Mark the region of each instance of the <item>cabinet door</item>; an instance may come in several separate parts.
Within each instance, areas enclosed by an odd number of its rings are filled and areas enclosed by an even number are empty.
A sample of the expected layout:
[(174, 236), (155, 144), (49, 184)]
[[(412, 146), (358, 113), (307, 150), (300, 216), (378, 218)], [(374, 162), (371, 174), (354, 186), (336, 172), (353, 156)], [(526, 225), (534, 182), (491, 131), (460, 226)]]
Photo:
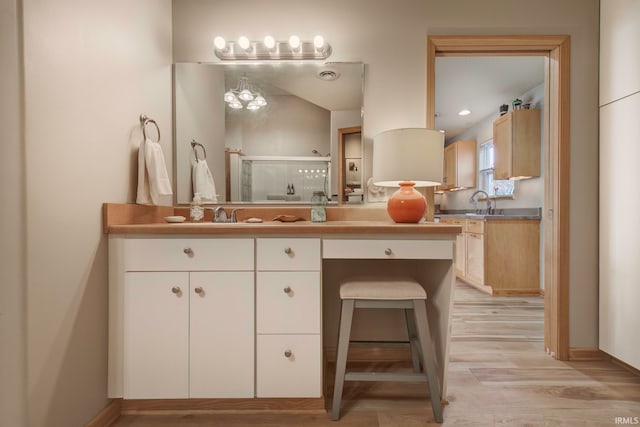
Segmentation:
[(254, 279), (253, 272), (198, 272), (190, 274), (190, 362), (189, 377), (191, 398), (254, 398)]
[(125, 274), (124, 293), (124, 345), (123, 398), (128, 399), (161, 398), (187, 398), (189, 382), (188, 352), (189, 306), (188, 272), (131, 272)]
[(322, 396), (322, 352), (320, 335), (257, 335), (257, 356), (256, 397), (266, 397), (294, 398), (298, 397), (317, 398)]
[(456, 186), (456, 151), (454, 145), (448, 145), (444, 150), (443, 180), (443, 185), (440, 187), (443, 189), (448, 189), (452, 188)]
[(498, 180), (509, 179), (511, 172), (512, 145), (511, 143), (512, 113), (508, 113), (503, 116), (495, 120), (493, 125), (494, 145), (494, 179)]
[(465, 239), (464, 234), (460, 234), (456, 236), (456, 248), (455, 267), (456, 275), (459, 277), (466, 277), (466, 243)]
[(257, 334), (289, 334), (293, 333), (304, 334), (320, 334), (320, 322), (321, 317), (320, 308), (320, 302), (322, 298), (320, 288), (320, 272), (257, 272), (257, 302), (256, 306), (257, 318)]
[(467, 266), (467, 270), (466, 272), (467, 278), (477, 284), (484, 285), (484, 237), (482, 234), (470, 233), (466, 233)]

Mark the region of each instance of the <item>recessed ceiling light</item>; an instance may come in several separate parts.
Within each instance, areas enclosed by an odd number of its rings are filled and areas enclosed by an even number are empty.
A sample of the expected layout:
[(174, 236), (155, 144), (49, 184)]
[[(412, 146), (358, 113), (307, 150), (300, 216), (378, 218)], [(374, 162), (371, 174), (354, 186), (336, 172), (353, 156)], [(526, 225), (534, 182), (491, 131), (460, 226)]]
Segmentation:
[(471, 114), (471, 111), (467, 109), (464, 109), (460, 111), (459, 110), (458, 115), (462, 116), (466, 116)]

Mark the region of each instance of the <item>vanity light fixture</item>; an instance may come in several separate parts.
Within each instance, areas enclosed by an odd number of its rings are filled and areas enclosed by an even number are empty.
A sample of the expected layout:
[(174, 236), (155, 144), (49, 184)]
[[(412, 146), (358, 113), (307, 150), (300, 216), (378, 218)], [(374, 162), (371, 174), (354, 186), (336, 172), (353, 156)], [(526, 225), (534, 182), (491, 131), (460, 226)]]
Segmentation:
[[(237, 109), (245, 108), (249, 110), (257, 110), (267, 105), (266, 99), (259, 93), (253, 90), (246, 77), (241, 77), (238, 82), (237, 86), (233, 89), (231, 89), (225, 93), (223, 97), (225, 102), (229, 105), (230, 108)], [(246, 107), (244, 105), (241, 101), (247, 102)]]
[(271, 36), (267, 35), (262, 41), (252, 41), (244, 36), (240, 37), (237, 42), (227, 41), (222, 36), (216, 36), (213, 42), (215, 55), (222, 60), (230, 60), (234, 61), (243, 60), (323, 60), (328, 58), (331, 53), (331, 48), (322, 35), (317, 35), (310, 41), (301, 40), (299, 36), (295, 35), (290, 36), (288, 41), (277, 41)]

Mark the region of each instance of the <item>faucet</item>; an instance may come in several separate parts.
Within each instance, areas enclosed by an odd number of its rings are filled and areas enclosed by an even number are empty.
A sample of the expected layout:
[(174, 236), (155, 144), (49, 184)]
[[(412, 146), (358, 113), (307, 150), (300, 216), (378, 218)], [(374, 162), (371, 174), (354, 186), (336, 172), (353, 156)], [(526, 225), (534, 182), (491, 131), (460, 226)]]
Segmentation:
[(238, 222), (237, 221), (237, 212), (241, 210), (243, 210), (243, 208), (236, 208), (232, 210), (231, 216), (229, 220), (229, 222), (234, 223)]
[(491, 214), (492, 212), (492, 205), (491, 200), (488, 193), (486, 191), (482, 190), (476, 190), (472, 195), (469, 200), (474, 206), (474, 210), (477, 214), (477, 201), (476, 196), (480, 194), (484, 194), (486, 198), (487, 206), (486, 214)]
[(228, 220), (226, 212), (222, 206), (218, 206), (214, 211), (213, 222), (217, 223), (220, 222), (228, 222)]

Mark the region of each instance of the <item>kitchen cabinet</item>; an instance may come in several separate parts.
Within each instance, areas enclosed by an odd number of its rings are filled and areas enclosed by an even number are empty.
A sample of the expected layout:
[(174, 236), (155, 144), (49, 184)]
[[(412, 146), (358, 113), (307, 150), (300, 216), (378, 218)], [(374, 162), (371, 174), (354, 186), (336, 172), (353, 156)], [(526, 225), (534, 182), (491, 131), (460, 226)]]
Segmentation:
[[(464, 233), (456, 238), (456, 277), (480, 290), (493, 295), (540, 295), (539, 248), (539, 219), (470, 219), (440, 218), (441, 223), (462, 225)], [(458, 246), (465, 246), (459, 250)]]
[(437, 190), (455, 190), (467, 188), (471, 188), (476, 186), (476, 142), (473, 140), (463, 140), (452, 143), (444, 148), (443, 183)]
[(285, 397), (322, 397), (321, 323), (320, 238), (257, 238), (256, 243), (257, 250), (256, 301), (257, 324), (256, 351), (256, 396), (280, 398)]
[(534, 109), (532, 110), (515, 110), (507, 113), (497, 119), (493, 122), (494, 164), (493, 178), (497, 180), (522, 179), (540, 176), (541, 137), (540, 120), (540, 110)]
[(110, 347), (108, 396), (129, 399), (174, 398), (227, 398), (254, 397), (254, 239), (156, 239), (119, 239), (110, 241)]

